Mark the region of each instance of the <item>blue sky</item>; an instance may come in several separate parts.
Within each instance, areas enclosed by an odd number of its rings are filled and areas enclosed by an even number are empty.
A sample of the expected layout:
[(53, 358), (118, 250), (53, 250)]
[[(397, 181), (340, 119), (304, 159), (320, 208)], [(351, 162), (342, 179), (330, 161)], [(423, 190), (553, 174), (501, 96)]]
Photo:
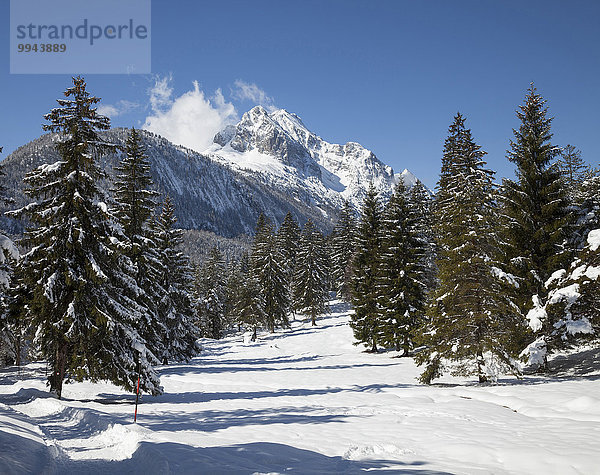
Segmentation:
[[(264, 1), (240, 1), (152, 0), (152, 75), (86, 75), (90, 91), (102, 98), (115, 126), (178, 124), (174, 104), (179, 104), (179, 114), (197, 106), (194, 123), (205, 122), (211, 127), (233, 120), (258, 102), (296, 112), (310, 129), (330, 142), (358, 141), (397, 170), (407, 167), (431, 186), (435, 185), (448, 126), (457, 110), (464, 114), (477, 142), (488, 152), (488, 165), (502, 176), (512, 175), (512, 165), (504, 158), (514, 128), (519, 125), (514, 113), (532, 80), (548, 103), (557, 145), (571, 143), (582, 150), (584, 158), (596, 166), (600, 161), (599, 121), (600, 91), (600, 1), (380, 1), (376, 0)], [(69, 75), (9, 75), (9, 28), (0, 29), (0, 61), (0, 145), (5, 146), (3, 156), (41, 134), (42, 116), (55, 106), (55, 100), (69, 84)], [(0, 4), (1, 20), (8, 26), (9, 6), (6, 0)]]

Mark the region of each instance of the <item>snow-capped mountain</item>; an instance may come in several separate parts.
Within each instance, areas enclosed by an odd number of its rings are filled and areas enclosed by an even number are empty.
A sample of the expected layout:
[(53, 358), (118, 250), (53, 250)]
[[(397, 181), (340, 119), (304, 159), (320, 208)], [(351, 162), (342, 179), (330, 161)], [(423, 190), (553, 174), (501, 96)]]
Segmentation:
[(260, 105), (245, 113), (237, 125), (228, 127), (216, 135), (212, 146), (204, 152), (212, 159), (231, 166), (245, 174), (258, 175), (267, 183), (287, 190), (296, 196), (308, 195), (316, 206), (323, 207), (339, 207), (344, 199), (348, 200), (359, 209), (366, 190), (371, 181), (384, 197), (389, 196), (399, 177), (403, 178), (410, 187), (418, 180), (408, 169), (395, 176), (392, 168), (378, 160), (374, 153), (355, 142), (349, 142), (343, 145), (329, 143), (310, 131), (298, 116), (283, 109), (268, 112)]
[[(176, 207), (179, 226), (183, 228), (210, 231), (220, 236), (233, 237), (243, 234), (252, 234), (259, 215), (264, 213), (275, 222), (280, 223), (287, 212), (291, 212), (301, 223), (311, 218), (324, 232), (332, 228), (332, 220), (319, 209), (300, 199), (292, 197), (283, 190), (267, 186), (255, 177), (242, 174), (227, 166), (210, 159), (206, 156), (176, 145), (161, 137), (149, 132), (141, 131), (142, 140), (148, 156), (154, 183), (160, 192), (171, 197)], [(4, 176), (0, 176), (0, 182), (7, 187), (14, 203), (8, 206), (0, 203), (0, 226), (12, 234), (20, 234), (24, 224), (2, 216), (5, 210), (24, 206), (30, 200), (24, 194), (23, 177), (31, 170), (44, 163), (53, 163), (59, 159), (55, 146), (57, 138), (56, 134), (47, 134), (19, 148), (3, 161)], [(117, 128), (102, 133), (104, 140), (123, 148), (130, 130)], [(114, 174), (114, 168), (122, 157), (122, 150), (101, 157), (100, 164), (109, 177)], [(105, 180), (99, 186), (108, 192), (111, 188), (110, 180)], [(331, 216), (335, 215), (335, 208), (327, 208)]]
[[(297, 116), (284, 110), (268, 113), (263, 107), (255, 107), (244, 115), (237, 125), (228, 127), (216, 135), (214, 144), (204, 153), (199, 153), (172, 143), (150, 132), (142, 131), (141, 136), (149, 158), (154, 181), (161, 192), (170, 195), (176, 206), (179, 225), (184, 228), (210, 231), (227, 238), (252, 233), (260, 213), (264, 213), (278, 224), (289, 211), (302, 224), (311, 218), (325, 233), (331, 230), (344, 199), (348, 199), (358, 210), (371, 180), (384, 198), (388, 196), (400, 175), (409, 186), (417, 180), (408, 170), (394, 176), (392, 168), (380, 162), (372, 152), (353, 141), (344, 145), (330, 144), (308, 130)], [(3, 169), (6, 175), (0, 178), (15, 200), (14, 208), (29, 202), (23, 192), (23, 178), (27, 172), (44, 163), (52, 163), (59, 159), (55, 146), (57, 135), (46, 134), (19, 148), (4, 160)], [(105, 140), (123, 147), (130, 131), (117, 128), (103, 133)], [(122, 156), (122, 150), (101, 158), (101, 164), (109, 176)], [(19, 234), (23, 225), (0, 216), (0, 224), (9, 232)], [(109, 191), (111, 182), (106, 181), (100, 186)], [(8, 209), (0, 204), (0, 212)]]

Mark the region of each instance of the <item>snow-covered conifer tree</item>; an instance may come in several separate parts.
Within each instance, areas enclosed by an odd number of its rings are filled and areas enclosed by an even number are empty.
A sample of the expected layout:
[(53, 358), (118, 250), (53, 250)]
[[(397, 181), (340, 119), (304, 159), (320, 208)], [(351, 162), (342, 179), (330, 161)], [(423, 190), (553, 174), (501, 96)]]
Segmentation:
[(426, 248), (426, 269), (427, 292), (431, 291), (435, 288), (437, 269), (435, 263), (436, 254), (434, 233), (433, 226), (433, 198), (431, 194), (420, 180), (417, 180), (415, 184), (408, 190), (408, 199), (411, 208), (416, 215), (419, 232), (425, 242)]
[(223, 337), (225, 329), (225, 300), (226, 296), (225, 265), (223, 257), (217, 247), (213, 247), (208, 258), (198, 273), (196, 285), (197, 299), (196, 305), (199, 324), (203, 337), (215, 339), (219, 339)]
[(442, 169), (435, 200), (434, 217), (438, 256), (438, 287), (432, 298), (429, 310), (431, 317), (423, 330), (426, 349), (417, 355), (417, 363), (427, 365), (420, 379), (427, 383), (442, 374), (445, 368), (444, 362), (451, 362), (453, 372), (460, 374), (476, 374), (481, 382), (496, 378), (499, 368), (516, 371), (511, 361), (510, 340), (515, 324), (515, 307), (511, 300), (510, 283), (513, 279), (501, 269), (501, 241), (497, 231), (499, 216), (492, 171), (485, 169), (484, 153), (474, 141), (462, 115), (457, 113), (449, 129), (449, 135), (445, 142)]
[(426, 302), (428, 287), (431, 279), (428, 261), (430, 245), (424, 232), (423, 216), (408, 198), (408, 191), (400, 179), (391, 198), (387, 204), (383, 215), (381, 249), (379, 256), (379, 269), (377, 280), (379, 311), (382, 324), (382, 343), (399, 351), (402, 349), (404, 356), (408, 356), (414, 347), (415, 333), (421, 322)]
[(586, 179), (580, 184), (576, 190), (574, 198), (574, 204), (577, 215), (577, 219), (575, 223), (575, 230), (573, 239), (576, 249), (581, 249), (587, 244), (586, 239), (590, 231), (600, 228), (600, 171), (596, 170), (590, 170), (587, 175)]
[(19, 280), (20, 269), (18, 265), (19, 253), (14, 243), (7, 236), (0, 234), (0, 365), (13, 364), (20, 365), (21, 361), (23, 332), (24, 323), (22, 317), (23, 313), (22, 302), (18, 309), (14, 306), (15, 296), (14, 292), (17, 288), (22, 291)]
[(289, 307), (289, 295), (287, 291), (286, 271), (283, 265), (283, 258), (273, 231), (273, 225), (262, 213), (258, 220), (251, 255), (251, 273), (258, 283), (259, 287), (264, 299), (264, 306), (266, 318), (266, 324), (269, 331), (274, 332), (277, 326), (290, 327), (287, 311)]
[(570, 253), (566, 246), (568, 235), (568, 204), (564, 181), (555, 160), (561, 149), (549, 142), (552, 138), (551, 128), (552, 118), (547, 117), (546, 101), (539, 95), (532, 83), (527, 93), (524, 104), (520, 106), (517, 115), (521, 123), (518, 129), (513, 130), (514, 138), (511, 142), (511, 149), (508, 153), (508, 159), (516, 165), (517, 180), (505, 179), (503, 183), (503, 211), (508, 218), (507, 225), (507, 236), (510, 247), (508, 256), (511, 260), (513, 273), (519, 278), (520, 307), (525, 314), (531, 304), (531, 295), (537, 295), (543, 299), (546, 292), (544, 284), (555, 270), (565, 267), (570, 260)]
[(290, 212), (288, 212), (285, 217), (276, 235), (276, 245), (281, 253), (282, 261), (282, 266), (285, 271), (286, 284), (288, 293), (288, 302), (291, 302), (296, 285), (295, 284), (296, 258), (298, 251), (301, 231), (299, 225)]
[(294, 295), (294, 309), (310, 316), (312, 326), (316, 325), (316, 317), (326, 312), (328, 266), (327, 255), (325, 251), (323, 237), (310, 219), (302, 231), (297, 259), (297, 268), (295, 276), (296, 285)]
[(251, 341), (255, 341), (257, 337), (257, 329), (266, 323), (265, 302), (258, 281), (251, 271), (250, 262), (248, 254), (244, 253), (238, 265), (238, 273), (239, 279), (236, 284), (238, 290), (236, 294), (236, 299), (232, 304), (234, 317), (238, 325), (251, 329), (253, 333)]
[(247, 253), (243, 253), (242, 257), (238, 261), (232, 260), (227, 262), (225, 271), (224, 310), (224, 324), (226, 328), (233, 328), (237, 325), (241, 330), (235, 311), (235, 307), (239, 297), (241, 284), (243, 277), (240, 263), (243, 256), (246, 262), (248, 262), (248, 257)]
[(377, 302), (379, 296), (377, 282), (379, 255), (381, 243), (382, 211), (374, 185), (371, 183), (366, 195), (363, 205), (360, 221), (357, 228), (356, 237), (356, 250), (352, 264), (353, 268), (351, 284), (352, 288), (352, 302), (355, 312), (351, 317), (351, 324), (357, 344), (363, 343), (372, 352), (377, 352), (383, 338), (383, 325), (381, 320)]
[(174, 227), (177, 221), (174, 205), (168, 195), (162, 205), (162, 211), (156, 218), (152, 227), (152, 237), (149, 241), (156, 246), (155, 251), (158, 261), (152, 267), (159, 270), (158, 275), (153, 276), (157, 287), (163, 292), (155, 303), (158, 320), (164, 327), (161, 358), (164, 364), (170, 361), (186, 361), (198, 354), (199, 348), (197, 344), (198, 330), (194, 322), (195, 318), (194, 303), (192, 299), (194, 280), (193, 273), (188, 256), (181, 251), (183, 230)]
[(546, 283), (548, 294), (546, 303), (534, 298), (534, 306), (527, 315), (529, 323), (537, 338), (524, 352), (529, 358), (529, 363), (547, 369), (548, 363), (547, 356), (553, 352), (593, 340), (598, 341), (600, 333), (600, 228), (588, 232), (586, 245), (571, 264), (569, 269), (557, 270)]
[(157, 205), (156, 200), (159, 195), (153, 188), (148, 159), (138, 131), (132, 128), (126, 142), (125, 155), (115, 169), (115, 181), (113, 186), (115, 206), (114, 214), (117, 217), (127, 241), (125, 252), (135, 266), (135, 281), (142, 292), (132, 297), (139, 301), (148, 311), (144, 318), (139, 324), (138, 330), (145, 340), (148, 347), (156, 356), (162, 359), (166, 351), (165, 345), (168, 340), (167, 335), (166, 322), (158, 312), (159, 308), (155, 303), (163, 299), (167, 291), (160, 285), (165, 271), (160, 266), (160, 261), (152, 234), (150, 219)]
[(97, 184), (101, 172), (95, 160), (112, 147), (101, 140), (98, 131), (109, 128), (109, 120), (97, 113), (95, 106), (99, 99), (88, 94), (84, 78), (76, 77), (58, 104), (45, 118), (50, 122), (43, 128), (57, 134), (57, 149), (62, 159), (54, 163), (43, 165), (26, 175), (27, 194), (36, 200), (12, 215), (26, 215), (32, 225), (25, 234), (23, 245), (31, 249), (21, 260), (24, 278), (31, 293), (25, 312), (27, 320), (37, 329), (36, 343), (51, 367), (49, 378), (51, 390), (61, 397), (64, 379), (107, 379), (130, 390), (134, 390), (139, 368), (142, 389), (153, 394), (161, 393), (158, 377), (151, 366), (157, 359), (146, 347), (146, 343), (136, 330), (147, 311), (129, 296), (141, 292), (134, 282), (132, 262), (121, 252), (122, 236), (117, 235)]
[(339, 298), (350, 301), (351, 297), (351, 286), (352, 264), (355, 252), (355, 241), (356, 221), (354, 215), (354, 211), (348, 201), (345, 200), (340, 215), (332, 233), (331, 240), (331, 277), (333, 281), (333, 285)]

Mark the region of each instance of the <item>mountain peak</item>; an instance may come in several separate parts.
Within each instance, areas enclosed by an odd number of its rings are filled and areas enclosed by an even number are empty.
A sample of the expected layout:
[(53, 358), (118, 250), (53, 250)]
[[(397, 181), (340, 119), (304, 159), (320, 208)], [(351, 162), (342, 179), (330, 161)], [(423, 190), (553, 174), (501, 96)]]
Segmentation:
[[(277, 109), (269, 112), (263, 106), (256, 106), (244, 114), (237, 125), (228, 127), (216, 135), (214, 143), (206, 152), (212, 158), (245, 173), (259, 175), (271, 186), (276, 185), (312, 204), (327, 203), (336, 207), (344, 200), (348, 200), (359, 210), (369, 183), (373, 182), (384, 198), (391, 195), (398, 178), (392, 168), (379, 161), (373, 152), (353, 140), (342, 145), (327, 142), (307, 128), (299, 116), (284, 109)], [(406, 180), (409, 187), (412, 183), (407, 175)]]
[(265, 126), (278, 128), (287, 133), (296, 141), (302, 136), (313, 135), (304, 124), (299, 116), (284, 109), (277, 109), (270, 111), (259, 105), (251, 109), (243, 115), (239, 125), (244, 124), (246, 127), (252, 125), (258, 127)]
[(278, 109), (268, 114), (272, 119), (285, 129), (287, 129), (289, 125), (309, 131), (306, 127), (301, 119), (297, 114), (289, 112), (285, 109)]
[(262, 106), (261, 105), (257, 105), (244, 114), (245, 117), (247, 115), (256, 117), (263, 116), (268, 116), (269, 114), (266, 109)]
[(413, 186), (417, 183), (418, 179), (412, 172), (405, 168), (399, 175), (399, 176), (403, 181), (405, 186), (409, 187), (409, 188)]
[(243, 124), (247, 127), (256, 126), (260, 127), (263, 123), (270, 123), (273, 121), (269, 116), (269, 114), (265, 108), (259, 105), (254, 107), (248, 111), (243, 114), (241, 119), (237, 126), (238, 127)]

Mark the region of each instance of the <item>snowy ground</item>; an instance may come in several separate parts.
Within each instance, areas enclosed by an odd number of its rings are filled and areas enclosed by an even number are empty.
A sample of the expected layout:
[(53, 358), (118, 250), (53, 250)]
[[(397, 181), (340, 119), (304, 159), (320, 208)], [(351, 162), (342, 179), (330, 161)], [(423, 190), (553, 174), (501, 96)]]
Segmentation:
[(281, 473), (316, 474), (361, 472), (428, 474), (449, 473), (600, 474), (600, 376), (589, 370), (600, 367), (597, 352), (583, 355), (572, 375), (553, 379), (531, 377), (519, 382), (509, 378), (496, 386), (479, 387), (472, 380), (448, 378), (429, 388), (414, 381), (419, 372), (410, 359), (364, 353), (354, 346), (343, 305), (333, 302), (332, 313), (315, 328), (297, 322), (292, 331), (265, 336), (259, 343), (245, 345), (241, 336), (206, 344), (204, 355), (188, 365), (174, 365), (160, 369), (165, 395), (158, 397), (143, 396), (137, 425), (132, 424), (134, 397), (110, 385), (85, 383), (66, 385), (61, 402), (49, 395), (44, 383), (44, 364), (31, 364), (19, 375), (11, 369), (0, 372), (0, 473)]

